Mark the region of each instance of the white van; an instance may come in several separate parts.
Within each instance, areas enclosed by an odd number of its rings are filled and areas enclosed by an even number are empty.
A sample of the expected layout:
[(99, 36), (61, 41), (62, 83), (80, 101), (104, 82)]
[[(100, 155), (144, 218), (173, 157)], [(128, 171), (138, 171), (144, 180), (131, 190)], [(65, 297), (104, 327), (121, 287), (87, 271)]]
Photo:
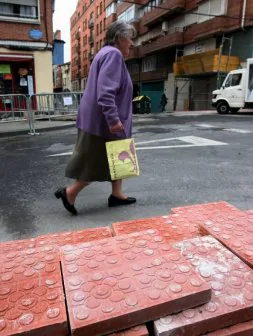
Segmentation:
[(236, 113), (242, 108), (253, 108), (253, 59), (247, 59), (247, 69), (242, 69), (236, 70), (229, 72), (222, 85), (220, 89), (213, 91), (213, 95), (212, 104), (216, 108), (218, 113), (223, 114), (232, 113)]

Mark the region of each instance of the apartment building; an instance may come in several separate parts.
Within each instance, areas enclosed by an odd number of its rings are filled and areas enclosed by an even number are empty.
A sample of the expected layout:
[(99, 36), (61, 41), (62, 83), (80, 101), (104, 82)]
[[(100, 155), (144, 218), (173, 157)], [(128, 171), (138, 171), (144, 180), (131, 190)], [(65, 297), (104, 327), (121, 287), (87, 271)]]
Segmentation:
[(168, 99), (167, 108), (171, 110), (206, 109), (211, 108), (211, 92), (217, 87), (228, 71), (236, 68), (252, 56), (253, 50), (252, 40), (253, 34), (253, 3), (248, 0), (150, 0), (120, 1), (106, 0), (105, 4), (106, 10), (106, 22), (112, 22), (117, 19), (121, 19), (133, 24), (139, 32), (131, 56), (127, 61), (128, 66), (134, 85), (134, 94), (140, 92), (151, 97), (153, 112), (159, 112), (159, 102), (164, 91)]
[(52, 58), (53, 36), (52, 18), (54, 9), (54, 0), (0, 0), (0, 94), (29, 94), (45, 92), (53, 92)]
[(79, 0), (75, 12), (71, 18), (71, 67), (72, 89), (75, 91), (83, 90), (86, 82), (90, 65), (96, 53), (102, 48), (105, 35), (106, 20), (105, 19), (105, 0)]

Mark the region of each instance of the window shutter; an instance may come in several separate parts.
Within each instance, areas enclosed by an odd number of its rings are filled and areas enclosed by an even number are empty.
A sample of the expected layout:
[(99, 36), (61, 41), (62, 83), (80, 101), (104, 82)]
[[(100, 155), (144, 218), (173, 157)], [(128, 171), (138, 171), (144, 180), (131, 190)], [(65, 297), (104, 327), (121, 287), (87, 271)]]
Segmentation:
[(0, 5), (1, 3), (6, 4), (14, 4), (18, 5), (33, 6), (38, 6), (38, 0), (0, 0)]

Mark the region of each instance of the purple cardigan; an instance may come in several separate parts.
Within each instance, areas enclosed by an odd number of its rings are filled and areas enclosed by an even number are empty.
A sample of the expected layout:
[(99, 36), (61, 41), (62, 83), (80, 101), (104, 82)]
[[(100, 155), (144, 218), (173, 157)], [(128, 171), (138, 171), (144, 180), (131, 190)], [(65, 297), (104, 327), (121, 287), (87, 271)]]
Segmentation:
[[(98, 52), (93, 61), (89, 73), (87, 84), (81, 101), (80, 108), (77, 118), (77, 127), (87, 133), (105, 138), (106, 139), (129, 138), (132, 134), (132, 98), (133, 88), (131, 78), (129, 74), (122, 55), (120, 51), (116, 48), (111, 46), (105, 46)], [(120, 120), (124, 126), (125, 131), (115, 134), (111, 134), (109, 130), (110, 126), (116, 125)]]

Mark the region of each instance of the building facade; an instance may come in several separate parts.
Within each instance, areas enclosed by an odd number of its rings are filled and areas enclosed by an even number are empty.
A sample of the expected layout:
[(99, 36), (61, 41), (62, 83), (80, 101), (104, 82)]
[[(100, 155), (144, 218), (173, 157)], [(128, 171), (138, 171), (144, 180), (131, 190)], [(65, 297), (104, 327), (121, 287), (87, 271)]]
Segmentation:
[(79, 0), (75, 12), (71, 18), (71, 69), (72, 87), (73, 91), (79, 91), (84, 89), (87, 78), (90, 65), (95, 55), (102, 47), (105, 34), (106, 21), (105, 18), (105, 0)]
[(105, 4), (106, 10), (106, 20), (108, 24), (118, 19), (127, 21), (135, 26), (138, 32), (138, 36), (135, 42), (136, 45), (127, 63), (134, 85), (134, 94), (142, 93), (150, 96), (152, 103), (152, 113), (160, 110), (159, 103), (164, 91), (168, 99), (167, 110), (198, 110), (211, 108), (211, 92), (219, 86), (226, 73), (244, 63), (253, 54), (252, 36), (253, 32), (252, 27), (253, 6), (251, 1), (242, 0), (138, 0), (125, 2), (110, 0), (106, 0)]
[(52, 58), (53, 36), (52, 18), (54, 9), (54, 0), (0, 0), (0, 94), (29, 94), (45, 92), (53, 92)]

